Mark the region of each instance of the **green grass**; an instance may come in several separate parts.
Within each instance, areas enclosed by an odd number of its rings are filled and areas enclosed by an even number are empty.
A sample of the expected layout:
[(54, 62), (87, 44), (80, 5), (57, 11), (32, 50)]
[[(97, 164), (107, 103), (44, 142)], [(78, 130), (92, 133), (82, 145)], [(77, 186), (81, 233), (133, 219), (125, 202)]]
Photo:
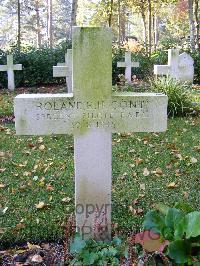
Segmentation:
[[(0, 191), (0, 241), (2, 246), (16, 242), (58, 239), (64, 235), (62, 225), (68, 215), (74, 210), (74, 191), (73, 136), (65, 136), (43, 137), (43, 143), (38, 143), (39, 137), (20, 137), (15, 135), (14, 125), (7, 125), (0, 126), (0, 169), (6, 169), (0, 175), (0, 183), (5, 185)], [(200, 166), (200, 158), (199, 153), (194, 147), (200, 145), (200, 118), (178, 118), (170, 119), (167, 132), (155, 134), (146, 133), (121, 135), (113, 134), (113, 189), (112, 196), (113, 202), (112, 219), (122, 233), (127, 235), (129, 231), (138, 230), (144, 215), (135, 215), (130, 208), (135, 209), (140, 208), (146, 213), (155, 203), (162, 202), (171, 206), (178, 201), (187, 201), (196, 209), (200, 209), (199, 200), (200, 178), (199, 174)], [(6, 107), (0, 110), (8, 115), (12, 109), (10, 97), (5, 96)], [(42, 201), (48, 206), (38, 210), (35, 205)], [(157, 177), (153, 172), (159, 167), (164, 173)], [(167, 184), (174, 182), (179, 186), (173, 189), (167, 188)], [(147, 177), (142, 174), (145, 167), (150, 173)], [(143, 160), (137, 167), (135, 162), (139, 157)], [(191, 164), (191, 157), (197, 158), (197, 163)], [(62, 202), (62, 198), (71, 198), (70, 202)], [(133, 201), (138, 198), (138, 205), (134, 206)], [(38, 149), (42, 145), (46, 146), (44, 150)], [(50, 184), (54, 190), (47, 189)]]

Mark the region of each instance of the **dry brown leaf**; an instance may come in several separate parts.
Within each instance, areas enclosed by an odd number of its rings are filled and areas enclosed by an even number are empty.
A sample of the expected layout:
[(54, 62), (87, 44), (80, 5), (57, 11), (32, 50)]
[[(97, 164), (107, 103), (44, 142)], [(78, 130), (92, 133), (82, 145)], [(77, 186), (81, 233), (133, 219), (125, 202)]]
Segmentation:
[(140, 165), (143, 161), (141, 158), (136, 158), (135, 161), (136, 166)]
[(45, 145), (40, 145), (39, 148), (40, 151), (44, 151), (46, 149)]
[(54, 187), (52, 185), (48, 184), (47, 183), (46, 188), (47, 190), (52, 191), (54, 190)]
[(35, 205), (37, 209), (41, 209), (45, 207), (45, 203), (42, 201), (39, 202), (39, 203)]
[(5, 188), (7, 186), (4, 184), (0, 183), (0, 188)]
[(63, 198), (61, 201), (65, 203), (67, 203), (71, 201), (71, 198), (69, 197), (65, 197), (67, 198)]
[(2, 151), (0, 151), (0, 157), (5, 157), (6, 155), (6, 153)]
[(22, 229), (26, 227), (26, 225), (24, 223), (20, 223), (16, 225), (16, 229)]
[(5, 172), (6, 168), (0, 168), (0, 173), (1, 173)]
[(200, 145), (198, 146), (194, 146), (194, 150), (199, 151), (200, 151)]
[(173, 189), (178, 187), (178, 185), (174, 182), (172, 182), (168, 184), (167, 187), (168, 188)]

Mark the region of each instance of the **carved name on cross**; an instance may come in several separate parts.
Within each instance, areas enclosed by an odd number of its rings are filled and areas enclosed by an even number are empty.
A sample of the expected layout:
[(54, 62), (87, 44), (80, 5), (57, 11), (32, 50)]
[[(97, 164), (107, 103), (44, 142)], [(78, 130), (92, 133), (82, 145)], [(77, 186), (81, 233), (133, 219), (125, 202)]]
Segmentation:
[(74, 134), (75, 189), (76, 225), (79, 232), (85, 237), (98, 237), (95, 235), (94, 224), (96, 219), (102, 223), (101, 225), (104, 229), (101, 233), (101, 238), (110, 238), (111, 234), (111, 201), (112, 167), (112, 132), (158, 132), (165, 131), (167, 127), (167, 96), (162, 94), (152, 93), (112, 93), (112, 34), (110, 28), (87, 28), (75, 27), (73, 30), (72, 46), (73, 62), (73, 94), (25, 94), (17, 96), (15, 100), (16, 131), (18, 135), (40, 135), (63, 134)]

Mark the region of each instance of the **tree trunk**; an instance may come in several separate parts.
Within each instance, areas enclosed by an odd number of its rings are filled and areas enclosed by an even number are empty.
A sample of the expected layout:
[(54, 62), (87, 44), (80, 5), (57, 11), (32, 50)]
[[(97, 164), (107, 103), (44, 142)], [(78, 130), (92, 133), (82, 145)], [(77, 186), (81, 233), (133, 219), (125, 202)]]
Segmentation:
[(120, 22), (121, 21), (120, 25), (121, 29), (121, 41), (123, 42), (125, 40), (126, 34), (126, 8), (123, 4), (121, 11), (122, 10), (121, 18)]
[(77, 24), (77, 14), (78, 4), (78, 0), (73, 0), (72, 2), (72, 6), (71, 21), (71, 27), (78, 25)]
[(121, 9), (120, 0), (118, 0), (118, 41), (119, 47), (121, 44)]
[(199, 8), (199, 0), (195, 0), (195, 15), (196, 31), (196, 45), (198, 50), (200, 50), (200, 44), (199, 40), (200, 34), (200, 27), (199, 22), (200, 24)]
[(144, 30), (144, 44), (146, 52), (148, 52), (147, 43), (147, 26), (145, 12), (142, 11), (142, 18)]
[(111, 0), (110, 3), (110, 9), (108, 21), (108, 26), (111, 27), (112, 26), (112, 22), (113, 10), (113, 0)]
[(156, 51), (158, 43), (159, 39), (159, 24), (160, 18), (156, 15), (158, 14), (155, 14), (154, 23), (154, 43), (155, 47), (154, 47)]
[(48, 23), (47, 22), (48, 31), (47, 29), (48, 33), (48, 43), (51, 48), (53, 44), (53, 27), (52, 23), (53, 25), (52, 20), (52, 0), (47, 0), (48, 4), (48, 13), (47, 17)]
[(195, 44), (194, 31), (194, 27), (193, 12), (193, 5), (194, 1), (192, 0), (188, 0), (188, 7), (189, 19), (190, 35), (190, 46), (193, 51), (195, 48)]
[(17, 4), (18, 4), (17, 14), (18, 20), (18, 29), (17, 42), (17, 46), (19, 51), (20, 51), (21, 45), (21, 7), (20, 0), (18, 0)]
[(149, 41), (148, 39), (149, 43), (149, 55), (151, 55), (152, 45), (152, 11), (151, 4), (151, 0), (148, 0), (148, 24), (149, 22), (148, 29), (148, 37)]
[(37, 47), (39, 47), (40, 49), (41, 45), (41, 35), (40, 20), (39, 5), (39, 0), (36, 0), (35, 5), (36, 16), (37, 32)]

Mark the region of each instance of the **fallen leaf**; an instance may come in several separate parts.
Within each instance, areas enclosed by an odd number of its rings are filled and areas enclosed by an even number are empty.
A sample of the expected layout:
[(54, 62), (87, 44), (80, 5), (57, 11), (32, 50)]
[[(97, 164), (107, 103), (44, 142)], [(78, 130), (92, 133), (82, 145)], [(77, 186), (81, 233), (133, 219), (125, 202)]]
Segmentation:
[(6, 168), (0, 168), (0, 173), (1, 173), (5, 172)]
[(42, 263), (43, 262), (43, 258), (39, 255), (35, 254), (32, 258), (31, 261), (35, 263)]
[(44, 141), (45, 140), (41, 137), (39, 137), (37, 142), (39, 143), (37, 144), (42, 144)]
[(3, 214), (5, 214), (8, 209), (8, 207), (5, 207), (2, 211)]
[(33, 249), (39, 249), (42, 248), (38, 245), (35, 245), (28, 242), (27, 241), (27, 245), (28, 249), (32, 250)]
[(144, 168), (143, 171), (143, 175), (145, 176), (149, 176), (150, 173), (148, 169), (146, 168)]
[(141, 190), (145, 190), (145, 184), (143, 182), (141, 185), (140, 183), (140, 188)]
[(18, 229), (22, 229), (26, 227), (27, 226), (23, 223), (20, 223), (16, 225), (17, 230)]
[(141, 158), (136, 158), (135, 161), (136, 166), (140, 165), (143, 161)]
[(0, 157), (5, 157), (6, 155), (6, 153), (1, 151), (0, 152)]
[(52, 191), (54, 190), (54, 187), (52, 185), (48, 184), (47, 183), (46, 188), (47, 190)]
[(69, 197), (65, 197), (67, 198), (63, 198), (61, 201), (65, 203), (67, 203), (71, 201), (71, 198)]
[(168, 184), (167, 187), (167, 188), (174, 189), (172, 188), (177, 188), (179, 186), (174, 182), (172, 182)]
[(193, 164), (197, 163), (197, 159), (193, 157), (191, 157), (190, 162)]
[(45, 145), (40, 145), (39, 148), (40, 151), (44, 151), (46, 149)]
[(4, 184), (0, 183), (0, 188), (5, 188), (7, 186)]
[(194, 146), (194, 150), (199, 151), (200, 151), (200, 145), (198, 146)]
[(40, 203), (39, 201), (39, 203), (35, 205), (37, 209), (41, 209), (45, 207), (45, 203), (41, 201)]

